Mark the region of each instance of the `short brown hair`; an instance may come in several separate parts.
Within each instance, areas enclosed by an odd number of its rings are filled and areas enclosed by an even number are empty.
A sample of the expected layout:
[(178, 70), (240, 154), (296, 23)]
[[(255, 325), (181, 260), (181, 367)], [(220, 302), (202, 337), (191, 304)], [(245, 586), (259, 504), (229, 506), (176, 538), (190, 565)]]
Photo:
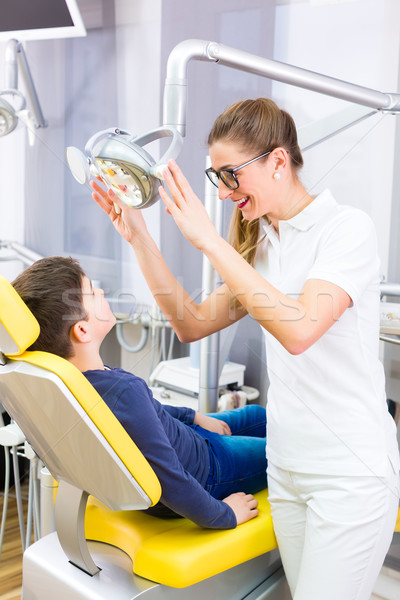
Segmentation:
[(67, 359), (73, 357), (73, 348), (70, 336), (71, 327), (78, 321), (87, 318), (82, 299), (82, 281), (85, 274), (77, 261), (70, 257), (53, 256), (41, 259), (36, 262), (25, 270), (13, 281), (12, 285), (39, 322), (40, 328), (40, 335), (28, 350), (38, 350), (52, 353)]

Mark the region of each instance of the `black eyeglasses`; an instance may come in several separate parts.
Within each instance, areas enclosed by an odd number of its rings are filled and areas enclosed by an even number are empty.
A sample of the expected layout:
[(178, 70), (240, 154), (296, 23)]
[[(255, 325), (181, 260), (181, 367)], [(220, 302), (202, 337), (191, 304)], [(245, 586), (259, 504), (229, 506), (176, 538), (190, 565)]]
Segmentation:
[(259, 159), (263, 158), (271, 153), (271, 151), (269, 151), (248, 161), (243, 164), (232, 169), (224, 169), (217, 171), (211, 167), (205, 170), (205, 172), (210, 181), (217, 187), (219, 186), (219, 178), (223, 182), (225, 186), (232, 190), (236, 190), (239, 186), (239, 182), (237, 178), (235, 173), (239, 170)]

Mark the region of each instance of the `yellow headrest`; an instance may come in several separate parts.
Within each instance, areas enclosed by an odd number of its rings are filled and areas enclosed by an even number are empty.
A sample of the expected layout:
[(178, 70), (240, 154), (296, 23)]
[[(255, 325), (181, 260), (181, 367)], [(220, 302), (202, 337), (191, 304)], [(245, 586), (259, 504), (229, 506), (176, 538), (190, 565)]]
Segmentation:
[(16, 356), (24, 352), (38, 337), (40, 330), (39, 324), (34, 316), (27, 307), (13, 287), (4, 277), (0, 275), (0, 350), (4, 355)]

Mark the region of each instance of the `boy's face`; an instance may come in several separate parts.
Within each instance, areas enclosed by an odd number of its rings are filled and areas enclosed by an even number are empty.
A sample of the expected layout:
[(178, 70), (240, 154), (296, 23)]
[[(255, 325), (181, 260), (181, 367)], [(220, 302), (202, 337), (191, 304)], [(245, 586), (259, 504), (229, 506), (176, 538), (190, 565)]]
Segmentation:
[(107, 300), (105, 299), (103, 290), (92, 286), (91, 281), (85, 276), (82, 281), (82, 293), (83, 305), (87, 314), (87, 320), (92, 329), (92, 332), (99, 340), (101, 342), (117, 321), (111, 310)]

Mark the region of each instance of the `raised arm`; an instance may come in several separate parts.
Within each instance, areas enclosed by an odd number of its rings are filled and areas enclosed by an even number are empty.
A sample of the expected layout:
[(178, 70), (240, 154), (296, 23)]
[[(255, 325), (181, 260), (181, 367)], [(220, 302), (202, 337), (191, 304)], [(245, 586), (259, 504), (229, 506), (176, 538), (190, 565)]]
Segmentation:
[(162, 187), (160, 193), (168, 210), (182, 232), (193, 245), (203, 251), (219, 274), (232, 294), (241, 304), (246, 312), (250, 314), (292, 354), (298, 354), (306, 350), (328, 330), (350, 305), (351, 299), (345, 290), (329, 281), (315, 279), (306, 281), (297, 299), (282, 293), (268, 282), (250, 265), (218, 234), (210, 221), (202, 203), (193, 192), (188, 182), (174, 161), (169, 161), (169, 168), (164, 175), (173, 200)]
[(141, 211), (127, 207), (118, 198), (112, 191), (106, 192), (96, 181), (92, 181), (91, 185), (94, 191), (92, 195), (97, 204), (104, 210), (119, 233), (132, 247), (135, 253), (139, 266), (154, 297), (163, 314), (171, 324), (180, 341), (186, 343), (200, 339), (230, 325), (246, 315), (246, 311), (242, 308), (233, 308), (231, 304), (232, 295), (227, 286), (222, 285), (202, 303), (197, 304), (184, 289), (172, 274), (148, 230)]

